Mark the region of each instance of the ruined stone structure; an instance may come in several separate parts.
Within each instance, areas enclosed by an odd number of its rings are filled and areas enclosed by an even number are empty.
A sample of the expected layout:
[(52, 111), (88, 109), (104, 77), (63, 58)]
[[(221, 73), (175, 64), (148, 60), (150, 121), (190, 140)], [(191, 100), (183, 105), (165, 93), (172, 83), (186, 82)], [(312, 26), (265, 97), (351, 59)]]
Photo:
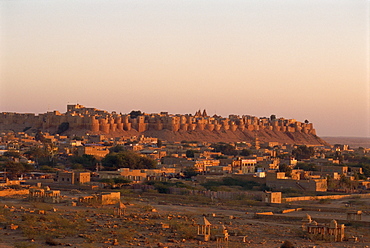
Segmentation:
[(282, 194), (281, 192), (277, 192), (265, 191), (262, 196), (262, 201), (266, 203), (281, 203), (282, 201)]
[(29, 201), (41, 202), (52, 203), (59, 203), (61, 198), (60, 191), (56, 190), (48, 190), (36, 188), (30, 188), (29, 191), (29, 198), (28, 196)]
[(119, 203), (115, 206), (114, 210), (114, 214), (119, 217), (124, 216), (126, 212), (126, 207), (120, 200)]
[(107, 205), (116, 204), (120, 202), (120, 192), (103, 192), (99, 194), (95, 194), (88, 196), (80, 197), (79, 196), (78, 201), (80, 205), (89, 204), (94, 204), (94, 203), (103, 205)]
[[(4, 112), (0, 114), (0, 125), (3, 130), (25, 131), (26, 130), (39, 130), (53, 132), (57, 132), (63, 124), (66, 129), (73, 130), (84, 130), (88, 133), (93, 134), (116, 134), (124, 132), (134, 131), (140, 133), (151, 132), (155, 133), (164, 130), (176, 132), (191, 132), (195, 131), (220, 132), (238, 132), (238, 136), (254, 140), (256, 133), (266, 132), (270, 134), (275, 133), (300, 133), (303, 139), (310, 139), (312, 143), (320, 144), (324, 142), (317, 137), (312, 123), (301, 122), (291, 119), (277, 118), (279, 119), (263, 118), (246, 115), (241, 116), (231, 115), (227, 118), (215, 115), (209, 117), (205, 111), (201, 112), (197, 111), (195, 115), (187, 114), (183, 115), (179, 114), (170, 114), (164, 112), (153, 114), (148, 114), (144, 113), (138, 116), (131, 116), (128, 114), (118, 114), (115, 112), (109, 113), (105, 111), (92, 108), (87, 108), (79, 104), (67, 105), (67, 112), (63, 114), (57, 111), (49, 112), (37, 115), (33, 114), (25, 114)], [(261, 140), (264, 135), (257, 135)], [(283, 136), (288, 140), (290, 138)]]
[(302, 230), (308, 234), (311, 238), (313, 238), (330, 241), (331, 242), (341, 242), (344, 240), (345, 234), (345, 228), (344, 224), (339, 225), (336, 220), (332, 220), (328, 225), (324, 224), (319, 224), (315, 221), (312, 220), (310, 215), (307, 214), (302, 220)]
[(347, 213), (347, 220), (361, 221), (362, 217), (362, 211), (357, 210), (353, 210), (348, 212)]
[(215, 235), (217, 246), (215, 247), (220, 248), (227, 248), (228, 246), (229, 234), (225, 226), (223, 224), (222, 228), (223, 228), (222, 234), (218, 235)]
[(204, 241), (209, 241), (211, 236), (211, 224), (204, 216), (197, 224), (197, 234), (202, 237)]

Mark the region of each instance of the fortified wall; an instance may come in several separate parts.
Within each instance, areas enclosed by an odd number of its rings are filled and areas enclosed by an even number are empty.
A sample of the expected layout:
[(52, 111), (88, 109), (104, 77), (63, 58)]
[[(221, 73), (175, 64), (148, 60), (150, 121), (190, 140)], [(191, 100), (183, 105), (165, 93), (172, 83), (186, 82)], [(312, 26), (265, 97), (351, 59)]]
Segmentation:
[(0, 130), (26, 131), (27, 129), (42, 130), (57, 130), (59, 126), (67, 122), (70, 129), (84, 129), (88, 132), (93, 133), (103, 133), (108, 134), (114, 132), (135, 130), (139, 132), (144, 132), (150, 130), (161, 131), (159, 130), (182, 131), (192, 131), (196, 130), (201, 131), (205, 130), (212, 131), (234, 131), (238, 130), (243, 131), (247, 130), (249, 131), (268, 130), (280, 132), (298, 132), (310, 135), (317, 135), (312, 123), (305, 123), (290, 119), (279, 118), (275, 119), (269, 118), (259, 118), (254, 116), (244, 115), (243, 116), (231, 115), (227, 118), (215, 115), (213, 116), (208, 116), (205, 110), (203, 112), (197, 111), (194, 115), (190, 114), (181, 115), (164, 112), (153, 114), (148, 114), (144, 113), (134, 117), (127, 114), (108, 113), (107, 111), (100, 110), (93, 108), (87, 108), (80, 104), (68, 105), (66, 114), (55, 111), (37, 115), (33, 114), (10, 113), (6, 112), (0, 113)]

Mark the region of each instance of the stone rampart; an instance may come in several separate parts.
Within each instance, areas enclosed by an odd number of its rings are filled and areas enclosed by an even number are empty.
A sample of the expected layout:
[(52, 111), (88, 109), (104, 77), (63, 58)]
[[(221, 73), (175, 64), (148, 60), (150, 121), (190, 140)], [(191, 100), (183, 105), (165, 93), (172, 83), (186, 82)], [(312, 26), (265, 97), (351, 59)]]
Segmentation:
[(175, 132), (182, 131), (205, 131), (216, 132), (223, 131), (239, 132), (251, 131), (284, 132), (301, 133), (307, 135), (316, 135), (312, 123), (303, 123), (295, 120), (282, 118), (278, 119), (262, 118), (246, 115), (241, 116), (231, 115), (227, 118), (219, 116), (207, 116), (204, 110), (202, 115), (198, 112), (194, 115), (171, 115), (167, 113), (151, 114), (142, 114), (134, 118), (126, 114), (109, 113), (105, 111), (92, 108), (86, 108), (81, 105), (77, 104), (75, 105), (68, 105), (68, 111), (62, 114), (57, 111), (37, 115), (33, 114), (10, 113), (6, 112), (0, 113), (0, 125), (4, 131), (7, 130), (22, 131), (28, 128), (46, 130), (53, 130), (57, 131), (59, 126), (63, 123), (68, 123), (70, 129), (82, 129), (87, 131), (85, 132), (96, 133), (100, 132), (107, 134), (115, 132), (135, 130), (139, 132), (167, 130)]

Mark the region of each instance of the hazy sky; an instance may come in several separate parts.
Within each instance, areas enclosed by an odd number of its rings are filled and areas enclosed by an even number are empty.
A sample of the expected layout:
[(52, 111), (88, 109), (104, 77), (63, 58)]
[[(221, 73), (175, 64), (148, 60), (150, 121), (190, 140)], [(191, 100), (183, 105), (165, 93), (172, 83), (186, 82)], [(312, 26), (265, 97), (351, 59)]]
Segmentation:
[(151, 113), (165, 111), (172, 113), (194, 113), (199, 109), (206, 109), (210, 115), (248, 114), (260, 117), (274, 115), (281, 117), (312, 121), (320, 136), (349, 136), (370, 137), (370, 112), (369, 47), (370, 0), (136, 0), (76, 0), (72, 1), (60, 0), (0, 0), (0, 112), (32, 112), (41, 113), (54, 110), (65, 112), (67, 103), (78, 103), (90, 107), (125, 113), (135, 110)]

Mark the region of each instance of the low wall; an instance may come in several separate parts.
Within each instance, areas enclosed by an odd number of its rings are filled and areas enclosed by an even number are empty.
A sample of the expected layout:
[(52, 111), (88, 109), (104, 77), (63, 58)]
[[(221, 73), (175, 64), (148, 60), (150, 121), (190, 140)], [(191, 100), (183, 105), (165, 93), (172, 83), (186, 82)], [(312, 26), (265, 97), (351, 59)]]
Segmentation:
[(170, 193), (173, 194), (182, 195), (180, 194), (187, 195), (199, 195), (211, 198), (218, 199), (237, 199), (243, 197), (256, 198), (261, 198), (262, 191), (252, 191), (254, 192), (248, 191), (234, 191), (236, 192), (230, 191), (211, 191), (209, 190), (205, 191), (197, 190), (193, 190), (181, 188), (176, 188), (172, 187), (174, 188), (170, 188)]
[(4, 197), (16, 195), (27, 195), (29, 194), (29, 190), (28, 189), (22, 190), (7, 189), (5, 190), (1, 190), (0, 193), (0, 197)]
[(349, 197), (356, 197), (365, 198), (370, 196), (370, 193), (366, 193), (368, 194), (360, 194), (342, 195), (335, 195), (317, 196), (310, 196), (298, 197), (294, 197), (282, 198), (282, 202), (286, 202), (301, 201), (313, 200), (328, 199), (339, 199)]

